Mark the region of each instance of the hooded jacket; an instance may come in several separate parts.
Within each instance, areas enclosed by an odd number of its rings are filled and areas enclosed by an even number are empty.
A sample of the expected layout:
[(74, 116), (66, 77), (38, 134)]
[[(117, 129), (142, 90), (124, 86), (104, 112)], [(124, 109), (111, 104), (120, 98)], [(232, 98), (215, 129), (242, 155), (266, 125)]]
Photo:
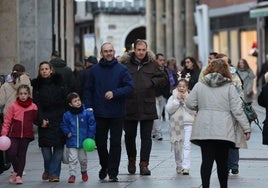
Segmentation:
[[(238, 125), (240, 125), (244, 133), (251, 132), (250, 125), (244, 112), (242, 106), (242, 102), (236, 89), (234, 85), (232, 84), (230, 79), (224, 77), (218, 73), (211, 73), (204, 76), (201, 80), (201, 82), (198, 82), (190, 93), (185, 102), (187, 107), (193, 110), (197, 110), (197, 114), (195, 122), (193, 126), (191, 140), (193, 143), (198, 144), (200, 140), (221, 140), (230, 141), (238, 146), (239, 138), (236, 137), (239, 136)], [(235, 124), (234, 118), (237, 120), (239, 124)]]
[(161, 71), (158, 67), (155, 61), (154, 55), (152, 52), (148, 51), (144, 59), (140, 62), (136, 61), (134, 52), (131, 52), (122, 56), (122, 63), (126, 65), (129, 70), (133, 80), (134, 84), (134, 90), (131, 95), (128, 96), (126, 102), (126, 120), (153, 120), (158, 118), (157, 114), (155, 101), (156, 93), (156, 89), (160, 87), (165, 87), (168, 83), (168, 78), (164, 71)]

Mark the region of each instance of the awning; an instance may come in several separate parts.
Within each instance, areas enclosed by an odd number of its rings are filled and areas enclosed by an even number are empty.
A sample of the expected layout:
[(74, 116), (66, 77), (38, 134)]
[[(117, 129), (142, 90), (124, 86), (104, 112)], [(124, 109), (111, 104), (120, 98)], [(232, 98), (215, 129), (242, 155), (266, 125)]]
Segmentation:
[(250, 12), (250, 18), (264, 17), (268, 16), (268, 7), (261, 7), (259, 8), (251, 9)]

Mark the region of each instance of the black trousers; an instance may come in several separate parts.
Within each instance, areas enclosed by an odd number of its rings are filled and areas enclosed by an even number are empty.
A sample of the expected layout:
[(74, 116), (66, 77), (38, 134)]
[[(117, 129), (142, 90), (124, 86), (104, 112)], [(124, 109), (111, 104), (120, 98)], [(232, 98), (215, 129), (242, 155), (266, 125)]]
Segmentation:
[(152, 141), (151, 136), (153, 124), (153, 120), (145, 120), (139, 121), (125, 120), (124, 124), (125, 138), (125, 142), (126, 146), (127, 154), (129, 158), (136, 158), (137, 152), (136, 146), (136, 142), (137, 130), (138, 122), (140, 122), (140, 136), (141, 140), (140, 157), (140, 161), (143, 161), (149, 163), (149, 161), (152, 145)]
[[(123, 118), (102, 118), (96, 117), (96, 141), (97, 149), (99, 157), (101, 168), (109, 170), (108, 171), (108, 175), (111, 176), (115, 177), (118, 175), (120, 162), (121, 158), (121, 140), (122, 134)], [(108, 134), (110, 131), (110, 148), (108, 152), (107, 146)]]
[(231, 142), (226, 141), (214, 140), (202, 140), (200, 142), (202, 157), (201, 172), (201, 176), (203, 188), (209, 188), (210, 184), (210, 179), (213, 165), (214, 161), (216, 161), (217, 167), (217, 172), (220, 185), (221, 188), (227, 188), (228, 186), (228, 164), (227, 166), (229, 149), (231, 146)]

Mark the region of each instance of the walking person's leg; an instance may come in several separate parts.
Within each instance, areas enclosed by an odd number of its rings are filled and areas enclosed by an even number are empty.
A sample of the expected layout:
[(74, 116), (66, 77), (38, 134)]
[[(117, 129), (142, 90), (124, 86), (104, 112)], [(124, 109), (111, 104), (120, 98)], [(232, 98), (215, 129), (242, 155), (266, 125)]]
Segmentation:
[(124, 123), (125, 140), (125, 144), (128, 157), (128, 172), (131, 174), (135, 174), (136, 170), (136, 156), (137, 154), (136, 143), (137, 129), (138, 121), (135, 121), (125, 120)]
[(69, 173), (70, 177), (69, 178), (68, 183), (73, 183), (75, 182), (75, 178), (77, 171), (76, 173), (76, 169), (78, 162), (78, 149), (76, 148), (68, 148), (69, 152), (68, 151), (69, 155), (68, 159), (69, 161)]
[(81, 172), (82, 178), (82, 179), (85, 183), (88, 179), (87, 168), (87, 155), (86, 151), (82, 148), (79, 148), (78, 151), (78, 158), (80, 165)]
[(61, 171), (61, 161), (63, 153), (63, 144), (62, 146), (54, 147), (53, 146), (53, 150), (50, 163), (49, 166), (49, 172), (50, 176), (49, 181), (52, 182), (59, 182), (60, 175)]
[(183, 147), (182, 156), (183, 154), (182, 164), (183, 172), (181, 172), (185, 175), (189, 175), (189, 172), (191, 164), (191, 144), (190, 139), (192, 131), (192, 126), (190, 125), (184, 125), (184, 136)]

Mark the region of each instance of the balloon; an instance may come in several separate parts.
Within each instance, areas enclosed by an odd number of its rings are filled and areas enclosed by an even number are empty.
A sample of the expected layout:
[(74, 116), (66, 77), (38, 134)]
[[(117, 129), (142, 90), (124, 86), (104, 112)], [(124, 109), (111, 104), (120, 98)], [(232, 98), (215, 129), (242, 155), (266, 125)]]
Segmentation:
[(83, 144), (83, 149), (88, 152), (90, 152), (94, 150), (96, 145), (94, 140), (90, 138), (87, 138), (83, 141), (82, 146)]
[(6, 136), (0, 136), (0, 150), (4, 151), (8, 150), (11, 144), (11, 140)]

